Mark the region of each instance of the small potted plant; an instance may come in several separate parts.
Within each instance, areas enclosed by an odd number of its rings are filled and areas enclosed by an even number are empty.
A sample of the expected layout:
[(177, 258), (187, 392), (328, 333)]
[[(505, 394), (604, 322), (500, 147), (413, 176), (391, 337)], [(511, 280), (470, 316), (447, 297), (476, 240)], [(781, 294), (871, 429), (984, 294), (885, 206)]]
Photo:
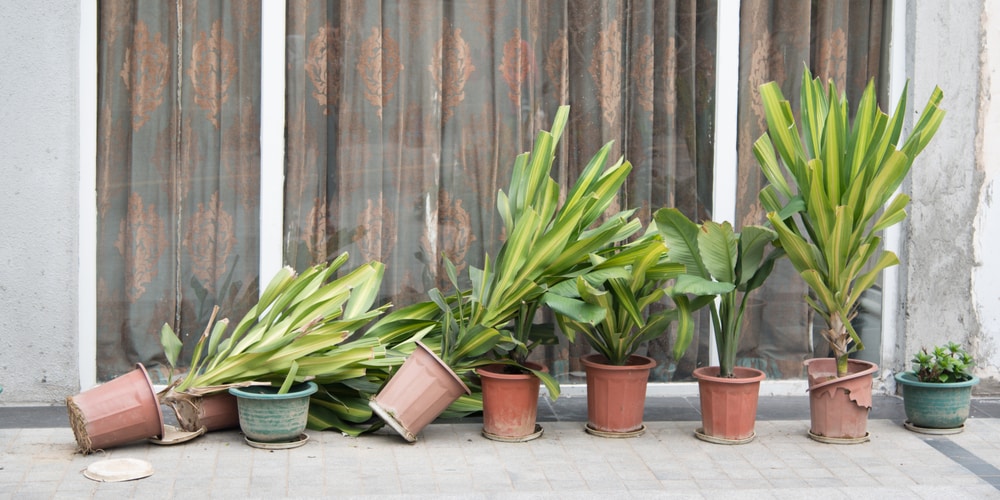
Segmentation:
[[(576, 279), (576, 293), (585, 302), (604, 310), (604, 318), (597, 322), (585, 322), (557, 313), (557, 319), (562, 329), (572, 341), (579, 332), (596, 352), (581, 359), (586, 371), (588, 412), (587, 433), (604, 437), (631, 437), (641, 435), (645, 429), (642, 419), (649, 373), (656, 363), (654, 359), (635, 353), (644, 342), (660, 336), (681, 316), (678, 309), (659, 304), (667, 295), (664, 284), (684, 272), (684, 265), (666, 262), (667, 248), (657, 234), (647, 232), (646, 236), (633, 243), (613, 248), (599, 257), (597, 269), (609, 273), (597, 272), (588, 277), (581, 276)], [(682, 354), (690, 341), (692, 325), (689, 321), (682, 324), (674, 354)]]
[(756, 141), (753, 151), (769, 183), (758, 195), (781, 246), (812, 293), (804, 299), (826, 324), (822, 334), (835, 357), (806, 360), (810, 397), (811, 428), (808, 436), (823, 442), (846, 444), (868, 441), (867, 420), (871, 404), (871, 375), (879, 368), (874, 363), (848, 358), (849, 354), (864, 347), (852, 324), (861, 294), (874, 285), (883, 269), (898, 264), (897, 255), (881, 248), (881, 231), (904, 220), (909, 196), (896, 193), (917, 155), (925, 148), (943, 120), (944, 111), (938, 108), (943, 96), (940, 89), (935, 89), (906, 140), (899, 145), (906, 108), (905, 88), (892, 116), (879, 109), (873, 82), (864, 90), (853, 121), (847, 116), (851, 107), (832, 81), (827, 88), (805, 68), (802, 77), (800, 119), (801, 128), (797, 127), (791, 105), (783, 96), (776, 81), (761, 86), (760, 93), (767, 120), (767, 132)]
[(694, 433), (700, 440), (728, 444), (747, 443), (755, 437), (754, 428), (760, 382), (765, 376), (764, 372), (753, 368), (736, 366), (744, 315), (752, 291), (762, 286), (772, 270), (775, 261), (783, 255), (783, 250), (770, 247), (776, 236), (774, 230), (761, 226), (745, 226), (737, 234), (729, 222), (718, 223), (709, 221), (697, 225), (674, 207), (657, 210), (654, 218), (657, 228), (670, 248), (668, 259), (685, 265), (686, 273), (676, 279), (672, 294), (694, 294), (703, 298), (707, 293), (712, 300), (708, 303), (719, 357), (719, 366), (698, 367), (693, 374), (698, 381), (703, 426)]
[(916, 432), (931, 434), (951, 434), (961, 432), (964, 428), (964, 422), (969, 417), (972, 388), (979, 383), (979, 378), (971, 372), (974, 362), (972, 356), (957, 343), (951, 342), (945, 345), (935, 347), (929, 352), (925, 347), (912, 358), (913, 370), (897, 373), (894, 378), (901, 386), (907, 420), (904, 424), (906, 428)]

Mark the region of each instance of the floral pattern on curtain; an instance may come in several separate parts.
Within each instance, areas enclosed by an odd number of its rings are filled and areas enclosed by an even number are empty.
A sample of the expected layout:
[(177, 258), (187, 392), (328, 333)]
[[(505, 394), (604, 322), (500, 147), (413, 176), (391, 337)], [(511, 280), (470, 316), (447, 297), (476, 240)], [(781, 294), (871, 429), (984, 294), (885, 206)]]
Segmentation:
[(188, 355), (202, 332), (214, 305), (221, 305), (220, 317), (241, 318), (256, 299), (258, 283), (260, 52), (260, 1), (202, 1), (138, 2), (115, 0), (101, 2), (99, 18), (99, 83), (97, 183), (98, 222), (97, 297), (98, 380), (107, 380), (132, 369), (135, 362), (145, 363), (156, 383), (166, 379), (160, 336), (161, 325), (169, 323), (183, 335)]
[[(384, 299), (399, 307), (423, 299), (428, 288), (449, 286), (441, 257), (448, 257), (461, 272), (482, 264), (484, 254), (495, 255), (505, 237), (496, 209), (497, 190), (506, 188), (514, 156), (529, 149), (538, 130), (547, 129), (559, 104), (571, 104), (570, 120), (557, 160), (556, 178), (567, 187), (604, 142), (614, 141), (613, 158), (623, 155), (636, 166), (618, 203), (621, 208), (636, 208), (644, 223), (656, 207), (679, 206), (693, 217), (710, 218), (715, 42), (715, 1), (670, 1), (394, 1), (377, 3), (357, 0), (336, 2), (289, 2), (287, 60), (287, 152), (284, 230), (286, 259), (299, 269), (348, 250), (355, 266), (370, 259), (385, 262)], [(564, 380), (581, 369), (576, 359), (590, 349), (565, 343), (535, 352)], [(670, 338), (651, 343), (647, 353), (660, 361), (659, 381), (669, 379), (673, 369), (668, 360)], [(698, 353), (693, 352), (686, 371), (693, 369)]]
[[(882, 88), (882, 35), (887, 11), (882, 0), (838, 0), (809, 2), (797, 0), (743, 0), (741, 4), (740, 49), (740, 84), (739, 95), (737, 220), (742, 225), (763, 223), (767, 219), (756, 197), (766, 181), (752, 152), (753, 143), (764, 133), (766, 122), (758, 88), (768, 81), (777, 81), (797, 114), (802, 72), (807, 65), (813, 74), (826, 80), (833, 79), (847, 94), (852, 106), (856, 106), (866, 84), (873, 79), (877, 88)], [(748, 311), (751, 335), (745, 339), (737, 362), (763, 370), (773, 379), (803, 377), (803, 359), (827, 356), (823, 342), (814, 342), (816, 335), (810, 335), (813, 314), (802, 298), (808, 289), (786, 259), (782, 259), (763, 288), (756, 293), (757, 304)], [(878, 318), (880, 313), (880, 298), (871, 311), (862, 311), (859, 321), (876, 316), (865, 326), (875, 338), (881, 335)], [(878, 355), (870, 346), (865, 355)]]

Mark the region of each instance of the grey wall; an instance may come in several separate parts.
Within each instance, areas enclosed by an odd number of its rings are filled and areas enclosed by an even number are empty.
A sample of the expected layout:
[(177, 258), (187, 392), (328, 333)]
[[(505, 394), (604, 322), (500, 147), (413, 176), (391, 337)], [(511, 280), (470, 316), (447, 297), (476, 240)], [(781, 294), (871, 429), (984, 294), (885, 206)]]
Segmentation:
[(0, 80), (0, 170), (0, 258), (3, 268), (0, 277), (0, 405), (27, 403), (56, 403), (79, 390), (77, 335), (78, 200), (79, 178), (78, 85), (80, 8), (77, 1), (46, 1), (17, 2), (16, 8), (0, 8), (0, 37), (2, 45)]
[[(981, 74), (990, 67), (981, 60), (984, 39), (983, 16), (984, 2), (980, 0), (959, 0), (943, 2), (910, 2), (908, 43), (911, 49), (909, 62), (914, 120), (935, 85), (942, 87), (947, 116), (934, 140), (915, 164), (910, 179), (910, 193), (913, 199), (905, 235), (903, 309), (903, 331), (898, 339), (896, 369), (901, 369), (918, 349), (953, 341), (972, 346), (985, 374), (989, 371), (991, 353), (996, 351), (994, 339), (1000, 332), (983, 330), (973, 294), (973, 277), (983, 258), (1000, 261), (995, 249), (989, 250), (990, 254), (977, 258), (975, 221), (984, 208), (980, 196), (984, 183), (984, 159), (981, 154)], [(982, 391), (993, 391), (988, 380)]]

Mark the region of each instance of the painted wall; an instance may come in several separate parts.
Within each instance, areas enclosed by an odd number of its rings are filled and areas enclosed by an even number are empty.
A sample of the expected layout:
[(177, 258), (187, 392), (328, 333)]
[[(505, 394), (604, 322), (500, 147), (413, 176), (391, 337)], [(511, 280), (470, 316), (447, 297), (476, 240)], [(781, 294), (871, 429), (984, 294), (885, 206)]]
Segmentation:
[(0, 173), (0, 263), (0, 380), (2, 405), (56, 403), (78, 391), (77, 305), (79, 150), (78, 113), (78, 72), (79, 4), (74, 0), (19, 1), (17, 8), (0, 8), (0, 34), (3, 68), (0, 72)]

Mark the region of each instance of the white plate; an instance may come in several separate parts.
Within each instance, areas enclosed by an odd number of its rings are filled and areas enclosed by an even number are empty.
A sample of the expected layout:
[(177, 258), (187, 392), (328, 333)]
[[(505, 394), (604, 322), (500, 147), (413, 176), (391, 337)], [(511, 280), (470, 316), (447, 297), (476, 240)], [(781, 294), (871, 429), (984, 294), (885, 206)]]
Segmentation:
[(126, 481), (144, 478), (153, 474), (153, 467), (148, 461), (132, 458), (120, 458), (103, 460), (93, 463), (84, 470), (83, 474), (90, 479), (101, 482), (115, 482)]

